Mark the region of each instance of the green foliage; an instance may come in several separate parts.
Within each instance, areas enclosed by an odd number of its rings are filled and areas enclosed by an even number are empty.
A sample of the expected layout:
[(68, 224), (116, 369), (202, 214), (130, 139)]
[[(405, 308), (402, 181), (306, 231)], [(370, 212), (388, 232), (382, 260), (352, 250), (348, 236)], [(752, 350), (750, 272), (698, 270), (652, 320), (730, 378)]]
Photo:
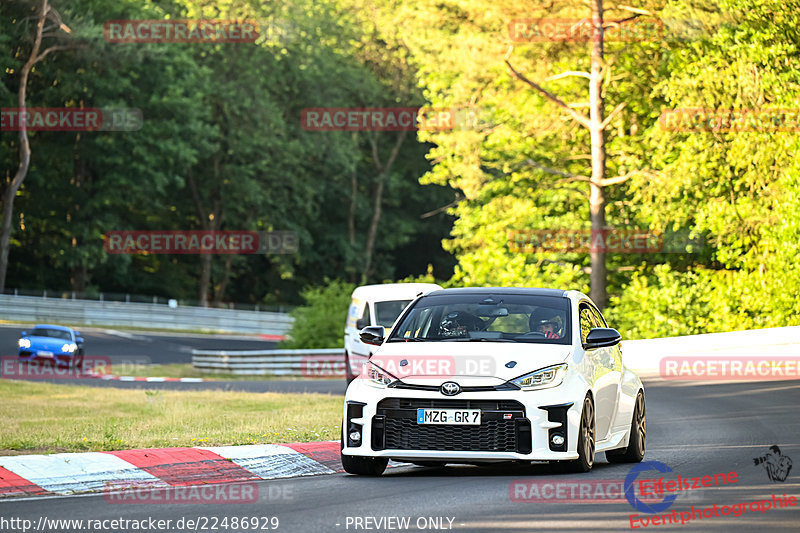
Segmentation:
[[(673, 335), (795, 325), (799, 315), (795, 295), (800, 284), (797, 266), (800, 169), (796, 156), (800, 145), (796, 132), (753, 131), (733, 132), (671, 132), (655, 124), (645, 133), (644, 142), (651, 146), (650, 160), (657, 173), (650, 177), (633, 179), (629, 190), (643, 220), (655, 227), (676, 223), (708, 238), (711, 252), (695, 256), (695, 267), (683, 268), (651, 263), (637, 272), (612, 304), (621, 326), (637, 337)], [(800, 55), (798, 26), (800, 2), (734, 0), (721, 2), (722, 24), (712, 24), (721, 14), (698, 10), (693, 13), (710, 29), (697, 40), (670, 43), (667, 59), (669, 75), (654, 87), (653, 97), (665, 99), (667, 108), (749, 109), (796, 108), (800, 91)]]
[[(190, 255), (108, 255), (103, 248), (103, 234), (110, 230), (293, 230), (299, 234), (299, 253), (285, 256), (212, 256), (209, 285), (211, 300), (256, 303), (297, 303), (301, 288), (333, 274), (352, 280), (359, 279), (364, 263), (364, 241), (373, 210), (371, 194), (376, 174), (371, 145), (365, 133), (304, 131), (299, 118), (306, 107), (346, 107), (423, 104), (413, 70), (397, 46), (390, 49), (371, 38), (375, 30), (368, 17), (341, 8), (341, 2), (301, 0), (292, 3), (210, 2), (191, 0), (153, 2), (94, 0), (54, 0), (52, 4), (72, 32), (69, 38), (81, 48), (56, 51), (37, 64), (28, 86), (28, 107), (130, 107), (142, 110), (144, 127), (134, 132), (31, 132), (32, 160), (30, 172), (17, 198), (7, 287), (141, 293), (194, 300), (198, 292), (203, 258)], [(426, 170), (425, 145), (409, 135), (388, 178), (370, 281), (422, 273), (431, 262), (443, 278), (451, 275), (452, 261), (440, 245), (451, 221), (445, 213), (423, 220), (419, 216), (446, 204), (453, 194), (447, 187), (419, 185), (418, 177)], [(102, 24), (111, 19), (166, 19), (252, 19), (260, 22), (264, 37), (253, 44), (169, 43), (117, 44), (104, 41)], [(20, 67), (31, 47), (31, 14), (36, 2), (13, 0), (0, 4), (0, 63), (0, 106), (14, 108)], [(17, 166), (17, 136), (10, 132), (0, 136), (0, 191)], [(379, 155), (385, 157), (397, 133), (375, 133)], [(430, 251), (423, 260), (407, 252), (420, 240)], [(355, 204), (351, 233), (348, 217), (351, 200)]]
[[(704, 238), (706, 246), (699, 250), (651, 254), (608, 254), (610, 320), (630, 337), (666, 336), (797, 324), (798, 306), (795, 295), (800, 284), (797, 266), (798, 236), (798, 138), (796, 132), (670, 132), (657, 121), (663, 109), (697, 107), (714, 109), (797, 108), (800, 94), (800, 4), (795, 0), (724, 0), (714, 3), (679, 0), (641, 5), (665, 21), (665, 39), (606, 43), (606, 116), (618, 103), (626, 106), (606, 131), (608, 177), (630, 175), (631, 179), (607, 190), (606, 222), (610, 227), (678, 231)], [(587, 135), (562, 111), (527, 86), (512, 79), (503, 61), (507, 56), (519, 71), (579, 109), (584, 109), (586, 81), (579, 77), (549, 78), (564, 71), (587, 70), (590, 43), (544, 42), (517, 44), (508, 57), (507, 22), (519, 18), (579, 18), (588, 16), (587, 7), (573, 2), (553, 2), (544, 10), (536, 1), (502, 5), (478, 0), (467, 2), (389, 2), (389, 11), (406, 20), (409, 42), (429, 100), (439, 107), (475, 104), (484, 119), (474, 131), (420, 133), (420, 137), (435, 144), (427, 156), (437, 164), (421, 179), (425, 183), (449, 184), (465, 197), (450, 210), (457, 218), (445, 248), (458, 257), (453, 285), (509, 285), (570, 287), (588, 292), (588, 254), (518, 254), (508, 251), (508, 233), (514, 229), (584, 229), (588, 227), (587, 184), (569, 176), (588, 174)], [(607, 4), (606, 20), (624, 17)]]
[(606, 317), (610, 324), (621, 332), (624, 338), (631, 339), (699, 334), (727, 330), (715, 317), (720, 317), (719, 313), (726, 302), (718, 300), (715, 296), (716, 290), (713, 273), (703, 270), (697, 271), (675, 272), (667, 265), (657, 265), (649, 276), (641, 272), (635, 274), (620, 296), (613, 297)]
[[(29, 84), (29, 107), (135, 107), (142, 110), (146, 123), (139, 132), (32, 132), (32, 170), (17, 198), (8, 286), (149, 293), (184, 298), (197, 294), (201, 260), (192, 256), (110, 256), (102, 250), (102, 234), (113, 229), (202, 229), (213, 222), (215, 229), (294, 230), (300, 235), (300, 252), (293, 256), (233, 256), (212, 258), (210, 284), (213, 299), (261, 303), (295, 303), (301, 293), (308, 303), (298, 310), (292, 346), (339, 346), (350, 290), (363, 271), (365, 245), (378, 175), (375, 158), (385, 161), (398, 135), (392, 132), (316, 132), (303, 129), (299, 119), (302, 108), (430, 105), (436, 108), (475, 108), (479, 119), (475, 127), (408, 135), (385, 182), (383, 209), (369, 281), (446, 279), (444, 286), (551, 286), (589, 290), (588, 253), (512, 253), (507, 244), (512, 229), (588, 229), (588, 184), (574, 176), (589, 174), (588, 135), (562, 110), (511, 76), (504, 61), (580, 110), (586, 97), (586, 79), (572, 76), (550, 78), (565, 71), (587, 70), (589, 42), (516, 43), (509, 53), (508, 22), (524, 18), (583, 18), (589, 7), (572, 1), (499, 3), (487, 0), (301, 0), (279, 3), (189, 0), (138, 2), (134, 0), (53, 0), (81, 49), (55, 51), (36, 66)], [(629, 338), (685, 334), (796, 324), (800, 315), (798, 255), (800, 251), (800, 138), (796, 132), (682, 132), (664, 130), (658, 119), (664, 109), (799, 108), (800, 91), (800, 0), (670, 0), (637, 3), (665, 21), (665, 39), (606, 43), (606, 116), (619, 104), (626, 104), (606, 132), (608, 175), (631, 178), (606, 189), (608, 226), (681, 231), (704, 238), (704, 249), (678, 253), (608, 254), (609, 317)], [(110, 44), (101, 37), (104, 20), (169, 18), (256, 18), (288, 30), (248, 46), (228, 44)], [(30, 47), (30, 1), (0, 2), (0, 106), (14, 108), (18, 70)], [(16, 167), (17, 137), (0, 136), (0, 187)], [(607, 5), (606, 20), (630, 16), (630, 10)]]
[(281, 348), (319, 348), (344, 347), (343, 340), (344, 328), (351, 296), (356, 285), (336, 280), (332, 281), (326, 279), (326, 284), (322, 286), (311, 286), (304, 289), (302, 294), (305, 304), (295, 309), (291, 314), (294, 319), (288, 340), (281, 343)]
[(444, 287), (449, 286), (449, 281), (438, 280), (435, 278), (432, 265), (428, 265), (426, 273), (416, 276), (408, 276), (404, 278), (396, 281), (399, 283), (431, 283), (438, 284)]

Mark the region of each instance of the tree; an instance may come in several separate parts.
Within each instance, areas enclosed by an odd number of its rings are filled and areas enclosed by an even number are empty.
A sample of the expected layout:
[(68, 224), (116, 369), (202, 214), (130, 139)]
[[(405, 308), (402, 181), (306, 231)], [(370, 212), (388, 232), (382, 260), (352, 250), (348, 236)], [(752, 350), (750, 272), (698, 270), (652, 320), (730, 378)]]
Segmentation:
[[(28, 80), (33, 67), (53, 52), (74, 48), (76, 44), (53, 44), (42, 49), (43, 40), (53, 38), (60, 42), (63, 36), (72, 32), (62, 21), (58, 12), (49, 4), (49, 0), (42, 0), (41, 5), (35, 16), (36, 23), (33, 38), (32, 47), (27, 58), (20, 71), (17, 95), (17, 110), (20, 114), (26, 112)], [(21, 119), (18, 137), (19, 141), (19, 165), (13, 178), (6, 185), (2, 197), (2, 222), (0, 226), (0, 294), (5, 288), (5, 282), (8, 265), (13, 223), (14, 201), (18, 191), (27, 176), (31, 160), (31, 150), (26, 121)], [(46, 22), (50, 25), (45, 27)]]
[[(605, 188), (626, 181), (632, 177), (633, 173), (622, 174), (611, 178), (606, 178), (606, 144), (605, 133), (611, 122), (625, 108), (625, 102), (621, 103), (605, 118), (604, 81), (607, 77), (609, 66), (606, 61), (604, 49), (605, 33), (607, 29), (634, 20), (643, 14), (650, 14), (645, 10), (621, 7), (615, 9), (630, 9), (635, 12), (632, 16), (607, 23), (603, 21), (605, 12), (602, 0), (591, 0), (590, 72), (572, 70), (550, 77), (550, 81), (568, 77), (581, 77), (589, 80), (589, 115), (582, 113), (537, 83), (530, 80), (514, 68), (509, 60), (513, 49), (512, 45), (504, 61), (514, 77), (525, 83), (552, 103), (564, 110), (579, 124), (590, 131), (591, 168), (591, 176), (578, 175), (544, 167), (534, 161), (530, 163), (543, 170), (563, 177), (562, 182), (567, 183), (578, 181), (590, 183), (589, 208), (592, 240), (606, 229), (606, 199)], [(606, 255), (605, 251), (593, 247), (590, 253), (591, 268), (590, 275), (590, 290), (593, 301), (602, 309), (607, 304), (607, 290)]]
[[(577, 2), (527, 2), (499, 5), (490, 1), (401, 2), (386, 0), (381, 24), (403, 26), (403, 43), (410, 49), (427, 100), (433, 108), (473, 109), (477, 116), (476, 124), (446, 132), (420, 132), (419, 139), (431, 143), (432, 170), (421, 179), (422, 183), (449, 184), (464, 194), (450, 212), (458, 217), (445, 248), (457, 254), (459, 262), (454, 282), (462, 284), (569, 286), (588, 291), (587, 277), (600, 279), (591, 283), (602, 306), (607, 277), (616, 289), (624, 276), (619, 269), (640, 258), (569, 253), (516, 253), (507, 246), (511, 229), (582, 229), (586, 225), (636, 227), (636, 209), (625, 197), (625, 187), (616, 187), (634, 176), (650, 172), (645, 150), (638, 139), (645, 125), (657, 120), (649, 92), (660, 75), (663, 61), (657, 36), (649, 41), (605, 43), (604, 39), (589, 39), (591, 53), (586, 55), (586, 43), (553, 39), (510, 46), (509, 24), (526, 19), (585, 21), (588, 11)], [(605, 28), (640, 14), (621, 8), (603, 11), (602, 4), (596, 3), (592, 31)], [(583, 113), (589, 80), (590, 109)], [(559, 85), (557, 91), (533, 80)], [(612, 269), (608, 276), (602, 271), (608, 262)], [(614, 158), (603, 157), (609, 146)], [(514, 83), (521, 78), (530, 83)]]

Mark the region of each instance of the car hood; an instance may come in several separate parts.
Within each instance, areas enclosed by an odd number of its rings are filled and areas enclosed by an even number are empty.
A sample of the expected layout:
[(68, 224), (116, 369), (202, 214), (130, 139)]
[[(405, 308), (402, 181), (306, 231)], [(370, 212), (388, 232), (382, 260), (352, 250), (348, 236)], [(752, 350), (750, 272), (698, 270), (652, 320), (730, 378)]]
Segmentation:
[(407, 342), (387, 343), (381, 346), (370, 360), (405, 383), (423, 385), (438, 385), (446, 381), (455, 381), (464, 386), (498, 385), (527, 373), (552, 365), (564, 362), (573, 348), (567, 345), (497, 342), (446, 342)]
[(71, 343), (72, 341), (61, 339), (57, 339), (49, 337), (30, 336), (26, 338), (31, 342), (31, 349), (40, 349), (54, 351), (61, 351), (61, 347), (65, 344)]

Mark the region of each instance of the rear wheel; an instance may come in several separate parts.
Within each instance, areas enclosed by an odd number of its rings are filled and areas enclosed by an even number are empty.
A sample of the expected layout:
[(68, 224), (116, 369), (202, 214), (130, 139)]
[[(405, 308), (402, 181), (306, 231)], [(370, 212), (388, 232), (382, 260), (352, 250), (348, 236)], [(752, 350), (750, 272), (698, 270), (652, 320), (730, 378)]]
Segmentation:
[(591, 399), (588, 395), (584, 401), (578, 433), (577, 451), (579, 458), (566, 464), (568, 471), (579, 473), (589, 472), (593, 466), (595, 455), (595, 426), (594, 407)]
[[(341, 462), (344, 470), (348, 473), (357, 475), (372, 476), (380, 476), (385, 470), (388, 464), (388, 458), (378, 458), (357, 456), (353, 456), (341, 454)], [(343, 451), (344, 443), (344, 434), (342, 430), (342, 440), (339, 448)]]
[(644, 456), (646, 440), (646, 416), (643, 390), (638, 392), (632, 419), (628, 446), (624, 448), (605, 452), (607, 461), (611, 463), (632, 463), (641, 462)]

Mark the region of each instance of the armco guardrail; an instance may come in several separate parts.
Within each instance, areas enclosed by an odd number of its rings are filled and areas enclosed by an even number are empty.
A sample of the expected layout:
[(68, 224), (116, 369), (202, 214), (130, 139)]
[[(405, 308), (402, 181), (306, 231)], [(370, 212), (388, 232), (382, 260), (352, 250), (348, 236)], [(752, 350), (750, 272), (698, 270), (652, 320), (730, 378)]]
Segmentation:
[(783, 356), (800, 357), (800, 326), (787, 326), (789, 327), (770, 328), (651, 339), (623, 341), (623, 354), (625, 366), (645, 377), (653, 377), (660, 375), (660, 364), (662, 359), (669, 356), (707, 356), (728, 357)]
[(185, 330), (200, 330), (212, 332), (228, 332), (284, 336), (289, 331), (293, 320), (289, 315), (281, 313), (181, 306), (175, 307), (159, 304), (133, 303), (5, 295), (0, 295), (0, 319), (4, 320), (71, 325), (88, 325)]
[(309, 377), (344, 377), (344, 349), (301, 349), (279, 350), (248, 350), (230, 351), (192, 350), (192, 363), (193, 367), (205, 372), (228, 372), (236, 374), (298, 376)]
[[(643, 377), (655, 377), (659, 375), (661, 359), (669, 355), (715, 355), (719, 356), (766, 355), (798, 356), (800, 352), (800, 326), (708, 334), (679, 337), (623, 341), (622, 348), (625, 365)], [(193, 365), (197, 368), (209, 371), (223, 371), (241, 374), (268, 374), (294, 376), (319, 377), (344, 376), (343, 348), (331, 349), (235, 351), (193, 351)]]

